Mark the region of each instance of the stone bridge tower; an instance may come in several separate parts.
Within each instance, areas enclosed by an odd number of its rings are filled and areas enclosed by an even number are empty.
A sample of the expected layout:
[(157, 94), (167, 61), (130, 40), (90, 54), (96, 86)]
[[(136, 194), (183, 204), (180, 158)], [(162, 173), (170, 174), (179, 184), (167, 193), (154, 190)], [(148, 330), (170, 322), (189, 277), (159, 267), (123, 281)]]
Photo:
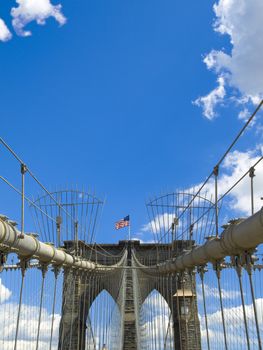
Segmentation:
[[(65, 270), (64, 275), (62, 310), (62, 316), (60, 324), (59, 341), (59, 350), (91, 350), (85, 348), (86, 319), (90, 308), (97, 295), (104, 289), (108, 291), (115, 301), (117, 301), (118, 290), (117, 289), (117, 282), (120, 277), (118, 271), (113, 274), (110, 279), (111, 283), (108, 283), (109, 279), (106, 279), (104, 285), (97, 291), (96, 295), (91, 292), (93, 280), (92, 276), (84, 283), (82, 274), (75, 275), (73, 280), (72, 272)], [(114, 255), (118, 255), (126, 248), (128, 255), (125, 277), (124, 291), (125, 295), (124, 318), (124, 329), (123, 350), (140, 350), (137, 345), (136, 330), (136, 316), (134, 298), (135, 298), (134, 287), (134, 275), (132, 271), (132, 250), (136, 251), (137, 258), (148, 256), (148, 265), (154, 265), (160, 262), (168, 259), (171, 252), (169, 244), (157, 244), (140, 243), (140, 241), (119, 241), (119, 244), (102, 244), (96, 247), (96, 252), (88, 245), (79, 241), (80, 253), (84, 256), (99, 264), (110, 265), (116, 263), (119, 258), (115, 261), (111, 256), (107, 257), (102, 251), (106, 251)], [(174, 334), (174, 350), (200, 350), (201, 346), (200, 327), (198, 318), (197, 305), (195, 290), (195, 279), (186, 274), (182, 279), (168, 278), (162, 280), (167, 285), (160, 291), (158, 285), (153, 277), (149, 276), (140, 280), (140, 285), (145, 292), (144, 299), (149, 295), (149, 290), (155, 289), (161, 293), (172, 311)], [(192, 316), (188, 321), (187, 328), (182, 313), (182, 298), (189, 300), (187, 305), (188, 311)], [(172, 246), (177, 252), (190, 246), (188, 241), (175, 241)], [(71, 252), (74, 248), (74, 242), (69, 241), (65, 243), (65, 249)], [(184, 282), (184, 289), (181, 287)], [(86, 311), (83, 317), (83, 310)], [(74, 300), (71, 299), (74, 294)]]

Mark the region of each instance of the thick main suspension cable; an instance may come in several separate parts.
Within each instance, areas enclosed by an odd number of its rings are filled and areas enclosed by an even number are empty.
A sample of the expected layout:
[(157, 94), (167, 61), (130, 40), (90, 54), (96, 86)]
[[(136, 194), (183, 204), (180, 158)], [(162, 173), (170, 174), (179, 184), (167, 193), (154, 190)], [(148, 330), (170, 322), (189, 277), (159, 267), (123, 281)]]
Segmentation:
[(126, 252), (117, 264), (109, 266), (106, 265), (96, 264), (90, 261), (82, 259), (76, 259), (71, 255), (60, 249), (58, 249), (51, 245), (40, 242), (36, 238), (31, 235), (25, 235), (23, 240), (19, 239), (20, 232), (11, 224), (7, 222), (0, 218), (0, 243), (1, 243), (8, 247), (10, 251), (18, 252), (20, 256), (29, 257), (33, 257), (37, 258), (40, 262), (47, 263), (51, 263), (55, 265), (67, 267), (73, 267), (91, 271), (99, 269), (101, 273), (108, 272), (113, 270), (119, 266), (122, 266), (124, 260), (126, 256)]
[(247, 251), (255, 249), (259, 244), (263, 243), (263, 207), (262, 209), (250, 217), (240, 222), (229, 225), (224, 231), (220, 237), (216, 238), (212, 237), (207, 240), (205, 244), (196, 247), (191, 250), (182, 253), (175, 258), (159, 264), (151, 266), (145, 266), (141, 264), (134, 253), (134, 260), (136, 261), (136, 265), (142, 268), (144, 272), (152, 275), (167, 274), (193, 268), (196, 266), (202, 266), (209, 262), (219, 261), (227, 256), (233, 256), (238, 254), (243, 251)]

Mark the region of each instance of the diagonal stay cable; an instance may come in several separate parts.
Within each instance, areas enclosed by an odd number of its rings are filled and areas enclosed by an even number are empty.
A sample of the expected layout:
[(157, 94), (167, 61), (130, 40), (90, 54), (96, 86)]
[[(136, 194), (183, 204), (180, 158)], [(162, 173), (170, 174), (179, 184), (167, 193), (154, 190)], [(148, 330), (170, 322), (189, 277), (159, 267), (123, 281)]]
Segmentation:
[[(237, 185), (249, 174), (251, 167), (255, 167), (263, 160), (263, 156), (262, 156), (251, 166), (250, 166), (248, 170), (223, 194), (219, 197), (218, 202), (221, 202)], [(212, 209), (215, 205), (214, 203), (209, 207), (208, 207), (206, 211), (202, 212), (204, 213), (192, 223), (194, 225)], [(163, 239), (165, 235), (169, 234), (169, 232), (171, 229), (170, 227), (161, 238), (162, 239)], [(188, 226), (180, 235), (178, 238), (182, 237), (183, 233), (187, 231), (188, 230)], [(159, 241), (156, 243), (160, 243), (160, 239)], [(189, 205), (188, 206), (189, 208)]]
[[(60, 204), (51, 193), (47, 189), (38, 179), (27, 166), (27, 171), (30, 175), (36, 182), (50, 197), (62, 210), (68, 216), (74, 221), (74, 219), (63, 206), (60, 205)], [(0, 138), (0, 142), (15, 158), (21, 165), (25, 165), (25, 164), (22, 160), (14, 151), (4, 140), (1, 136)]]
[[(0, 142), (14, 157), (21, 165), (22, 167), (23, 165), (28, 173), (34, 180), (44, 191), (53, 201), (71, 220), (74, 224), (75, 223), (75, 219), (74, 219), (73, 215), (68, 212), (63, 205), (60, 204), (54, 196), (40, 181), (33, 173), (28, 166), (25, 166), (25, 163), (23, 161), (17, 154), (7, 143), (1, 136), (0, 138)], [(95, 223), (93, 229), (93, 233), (94, 235), (94, 231)], [(94, 199), (98, 200), (97, 197), (94, 197)], [(96, 216), (97, 218), (97, 214), (98, 210), (97, 208)], [(22, 197), (23, 195), (23, 190), (22, 192)]]
[(263, 105), (263, 100), (261, 100), (261, 101), (258, 105), (255, 110), (251, 115), (250, 117), (238, 133), (237, 135), (224, 153), (217, 163), (213, 170), (199, 188), (188, 204), (178, 217), (179, 220), (185, 212), (191, 205), (195, 199), (200, 193), (210, 179), (214, 174), (214, 169), (218, 167), (223, 161), (234, 146), (237, 142), (244, 132), (246, 128), (247, 128)]
[[(24, 197), (25, 199), (28, 203), (36, 208), (49, 219), (52, 221), (56, 222), (56, 220), (55, 219), (51, 217), (46, 213), (37, 205), (27, 197), (26, 196)], [(19, 190), (6, 179), (4, 177), (0, 176), (0, 179), (13, 189), (15, 192), (22, 196), (22, 194), (20, 190)]]
[[(234, 140), (233, 141), (229, 146), (223, 155), (217, 163), (215, 167), (215, 168), (219, 166), (223, 161), (225, 158), (242, 135), (245, 130), (249, 125), (252, 121), (262, 106), (263, 104), (263, 100), (261, 100), (261, 101), (255, 110), (251, 115), (250, 117), (238, 133)], [(214, 174), (214, 170), (213, 170), (208, 177), (201, 186), (198, 190), (198, 191), (192, 199), (188, 204), (188, 208), (194, 200), (196, 196), (200, 193), (202, 189), (208, 181), (212, 176)], [(181, 217), (187, 208), (181, 213), (180, 217)]]

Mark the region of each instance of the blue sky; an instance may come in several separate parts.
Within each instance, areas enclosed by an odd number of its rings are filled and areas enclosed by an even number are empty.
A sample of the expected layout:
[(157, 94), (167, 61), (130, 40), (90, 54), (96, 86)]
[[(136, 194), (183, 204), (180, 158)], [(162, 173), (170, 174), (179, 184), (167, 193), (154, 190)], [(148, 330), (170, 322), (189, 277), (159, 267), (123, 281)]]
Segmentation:
[[(136, 235), (147, 221), (145, 202), (150, 197), (168, 191), (189, 187), (202, 181), (211, 170), (244, 122), (238, 118), (239, 111), (253, 110), (255, 104), (247, 96), (251, 96), (252, 90), (245, 91), (241, 83), (235, 82), (234, 69), (232, 83), (226, 83), (232, 70), (221, 62), (214, 63), (213, 73), (202, 60), (213, 49), (231, 54), (234, 43), (230, 43), (229, 33), (217, 33), (212, 26), (217, 16), (211, 3), (193, 1), (183, 2), (151, 0), (137, 1), (102, 0), (76, 1), (61, 0), (61, 10), (67, 21), (60, 24), (53, 18), (47, 18), (45, 26), (32, 21), (24, 27), (33, 34), (25, 38), (11, 22), (10, 9), (20, 5), (15, 2), (3, 1), (0, 8), (0, 15), (12, 34), (12, 39), (0, 42), (1, 82), (1, 135), (25, 161), (49, 190), (77, 184), (96, 191), (97, 195), (106, 199), (98, 237), (100, 241), (116, 241), (123, 238), (127, 232), (114, 230), (114, 222), (130, 213), (132, 224), (132, 236)], [(215, 114), (206, 116), (204, 110), (193, 103), (198, 97), (206, 95), (216, 87), (219, 75), (224, 77), (224, 88), (229, 97), (218, 96), (219, 103), (215, 103)], [(19, 221), (19, 200), (1, 183), (0, 211)], [(19, 187), (19, 166), (1, 149), (1, 173)], [(250, 131), (238, 148), (245, 151), (258, 143), (261, 137)], [(27, 186), (28, 195), (35, 195), (33, 187)], [(256, 91), (253, 96), (259, 98), (261, 91)], [(237, 100), (242, 97), (247, 97), (245, 103)], [(31, 227), (29, 215), (25, 224)], [(222, 8), (225, 1), (220, 1)]]
[[(126, 237), (127, 231), (114, 231), (114, 222), (130, 213), (132, 224), (132, 236), (147, 240), (151, 239), (150, 233), (138, 234), (148, 221), (145, 203), (149, 197), (170, 191), (188, 188), (201, 183), (209, 173), (263, 95), (263, 66), (262, 53), (263, 47), (262, 0), (215, 0), (211, 2), (191, 0), (186, 2), (151, 0), (94, 0), (90, 1), (46, 0), (5, 0), (0, 4), (0, 39), (1, 135), (16, 151), (49, 190), (74, 186), (95, 190), (98, 196), (107, 198), (97, 239), (102, 242), (115, 242)], [(222, 193), (262, 154), (262, 123), (259, 116), (223, 167), (219, 183)], [(0, 212), (20, 222), (20, 198), (0, 181)], [(1, 146), (0, 151), (0, 173), (16, 186), (20, 186), (19, 166)], [(249, 188), (247, 183), (236, 190), (230, 200), (230, 216), (248, 212)], [(255, 194), (258, 205), (263, 186), (262, 172), (257, 172)], [(26, 175), (26, 192), (29, 197), (41, 192)], [(14, 290), (11, 301), (16, 302), (18, 289), (12, 287), (17, 281), (15, 276), (6, 287)], [(26, 211), (26, 230), (34, 230), (30, 215)], [(220, 319), (211, 309), (211, 323), (222, 324)], [(229, 311), (229, 323), (235, 320)], [(238, 306), (235, 299), (231, 306)]]

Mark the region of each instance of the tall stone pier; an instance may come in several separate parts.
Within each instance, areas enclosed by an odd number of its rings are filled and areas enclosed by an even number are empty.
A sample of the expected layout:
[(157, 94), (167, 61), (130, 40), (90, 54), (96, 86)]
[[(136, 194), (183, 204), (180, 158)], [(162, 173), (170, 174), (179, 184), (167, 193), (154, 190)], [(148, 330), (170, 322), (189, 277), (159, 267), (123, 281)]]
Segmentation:
[[(172, 250), (169, 244), (145, 244), (138, 241), (119, 241), (119, 244), (101, 244), (95, 248), (79, 241), (79, 254), (99, 264), (112, 265), (116, 263), (125, 248), (127, 252), (127, 264), (125, 268), (124, 299), (124, 315), (123, 350), (139, 350), (137, 335), (139, 316), (135, 309), (138, 301), (134, 302), (138, 296), (135, 283), (132, 262), (132, 250), (136, 251), (136, 256), (146, 265), (154, 265), (166, 260), (175, 254), (189, 246), (189, 241), (174, 241)], [(93, 348), (85, 349), (86, 332), (90, 332), (87, 321), (89, 310), (93, 302), (102, 290), (106, 289), (117, 303), (119, 294), (118, 285), (120, 278), (121, 268), (97, 288), (95, 294), (93, 284), (95, 280), (92, 275), (88, 277), (81, 272), (64, 270), (62, 313), (59, 335), (59, 350), (94, 350)], [(172, 314), (174, 338), (174, 350), (201, 350), (200, 329), (197, 308), (195, 281), (194, 277), (187, 274), (182, 274), (175, 276), (164, 276), (161, 280), (161, 287), (158, 279), (136, 271), (136, 275), (142, 292), (140, 296), (142, 303), (153, 290), (157, 290), (167, 302)], [(74, 251), (74, 241), (65, 242), (65, 249), (69, 252)], [(105, 251), (111, 254), (105, 254)], [(143, 261), (146, 256), (147, 260)]]
[(124, 324), (124, 342), (123, 349), (128, 350), (137, 350), (136, 326), (135, 309), (134, 301), (133, 280), (133, 276), (131, 268), (130, 270), (131, 264), (131, 245), (128, 241), (127, 247), (128, 253), (127, 262), (128, 268), (126, 271), (126, 292), (125, 301)]

